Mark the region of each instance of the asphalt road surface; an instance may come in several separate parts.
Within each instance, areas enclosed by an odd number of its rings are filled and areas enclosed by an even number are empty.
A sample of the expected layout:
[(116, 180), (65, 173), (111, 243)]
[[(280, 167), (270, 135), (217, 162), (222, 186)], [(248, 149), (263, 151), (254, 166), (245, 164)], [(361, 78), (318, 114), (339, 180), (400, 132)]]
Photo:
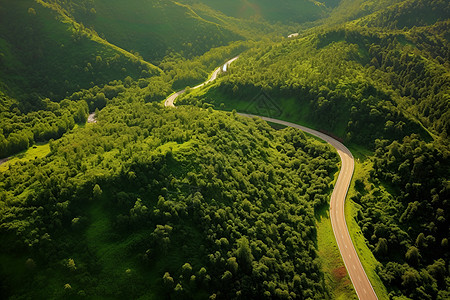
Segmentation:
[[(216, 80), (217, 76), (224, 66), (228, 66), (233, 62), (238, 59), (238, 56), (233, 58), (228, 61), (223, 65), (215, 70), (209, 79), (203, 83), (196, 86), (190, 89), (197, 89), (215, 80)], [(164, 103), (166, 107), (175, 107), (174, 102), (177, 97), (184, 93), (185, 93), (186, 89), (184, 89), (180, 91), (173, 94), (166, 99)]]
[[(360, 261), (353, 244), (346, 224), (344, 209), (345, 201), (354, 171), (354, 159), (350, 151), (342, 143), (331, 137), (323, 133), (300, 125), (284, 121), (260, 116), (256, 116), (266, 121), (291, 127), (296, 128), (322, 139), (335, 148), (339, 155), (341, 160), (342, 166), (331, 197), (330, 204), (330, 214), (333, 231), (343, 260), (359, 299), (364, 300), (378, 299), (368, 278)], [(241, 114), (239, 115), (250, 117), (256, 117), (253, 115)]]
[[(339, 155), (341, 160), (342, 166), (331, 197), (330, 204), (330, 212), (332, 228), (343, 260), (359, 299), (364, 300), (369, 300), (378, 299), (360, 261), (353, 244), (346, 224), (344, 209), (345, 200), (349, 189), (354, 170), (354, 159), (351, 153), (342, 143), (331, 137), (325, 134), (315, 130), (293, 123), (271, 118), (246, 114), (239, 114), (248, 117), (258, 117), (266, 121), (299, 129), (323, 140), (335, 148)], [(173, 102), (177, 97), (185, 92), (185, 89), (170, 96), (165, 102), (165, 106), (175, 107)], [(193, 88), (194, 89), (199, 88), (216, 79), (218, 74), (223, 67), (223, 65), (215, 70), (212, 76), (205, 82)], [(226, 63), (227, 68), (234, 61), (239, 57), (235, 57)]]
[(92, 113), (88, 115), (87, 123), (95, 123), (97, 122), (95, 118), (95, 113)]

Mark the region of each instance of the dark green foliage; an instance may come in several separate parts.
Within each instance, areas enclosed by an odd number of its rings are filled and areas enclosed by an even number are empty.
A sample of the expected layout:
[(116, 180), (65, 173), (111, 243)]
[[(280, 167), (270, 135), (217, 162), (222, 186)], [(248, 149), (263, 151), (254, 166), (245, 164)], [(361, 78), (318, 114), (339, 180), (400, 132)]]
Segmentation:
[(384, 10), (380, 13), (369, 17), (361, 22), (369, 26), (382, 27), (386, 27), (402, 29), (406, 27), (408, 28), (431, 25), (437, 22), (446, 21), (450, 14), (450, 4), (444, 0), (411, 0), (407, 1), (403, 1)]
[[(389, 286), (395, 286), (405, 295), (414, 298), (444, 299), (447, 287), (444, 277), (448, 279), (448, 272), (440, 272), (442, 264), (449, 259), (446, 243), (449, 233), (449, 224), (446, 215), (450, 209), (448, 201), (450, 194), (447, 182), (450, 168), (448, 157), (448, 150), (438, 146), (436, 142), (432, 144), (419, 140), (417, 135), (406, 137), (401, 141), (390, 142), (377, 140), (374, 162), (373, 177), (373, 182), (387, 186), (394, 191), (391, 195), (387, 195), (377, 188), (369, 192), (364, 189), (360, 189), (360, 197), (354, 199), (363, 205), (363, 210), (359, 222), (366, 237), (373, 248), (376, 255), (384, 264), (378, 271), (381, 278)], [(402, 263), (404, 267), (400, 268), (393, 261)]]
[[(450, 112), (448, 72), (449, 68), (448, 17), (449, 4), (445, 1), (429, 1), (411, 0), (383, 9), (353, 22), (319, 29), (304, 33), (302, 38), (257, 46), (245, 53), (226, 74), (204, 92), (185, 95), (178, 103), (202, 106), (210, 105), (254, 113), (263, 114), (305, 123), (339, 136), (347, 142), (362, 145), (375, 151), (370, 179), (355, 183), (358, 194), (352, 199), (363, 206), (357, 219), (372, 251), (383, 265), (377, 270), (392, 296), (405, 296), (416, 299), (446, 299), (449, 294), (449, 273), (447, 268), (443, 279), (430, 274), (428, 270), (439, 260), (448, 266), (448, 247), (449, 227), (448, 218), (450, 193), (448, 183), (450, 166), (448, 144)], [(270, 98), (265, 104), (279, 107), (279, 115), (272, 115), (276, 110), (261, 110), (251, 103), (262, 90)], [(368, 7), (375, 1), (367, 1)]]
[[(34, 272), (27, 275), (28, 285), (22, 286), (23, 277), (9, 277), (2, 293), (27, 296), (37, 290), (42, 297), (62, 297), (62, 292), (84, 293), (89, 296), (126, 296), (134, 298), (145, 295), (188, 299), (205, 298), (215, 293), (218, 299), (241, 297), (262, 297), (268, 293), (280, 299), (291, 293), (299, 296), (316, 295), (320, 298), (327, 296), (320, 267), (316, 259), (314, 207), (322, 204), (329, 191), (328, 186), (336, 170), (337, 156), (325, 145), (306, 138), (304, 134), (294, 129), (276, 131), (262, 121), (193, 108), (164, 109), (158, 105), (135, 101), (129, 103), (125, 99), (106, 106), (99, 114), (99, 123), (65, 136), (52, 144), (52, 153), (45, 158), (24, 164), (11, 166), (8, 171), (0, 174), (1, 204), (1, 257), (13, 257), (24, 265), (29, 257), (35, 262)], [(3, 269), (1, 273), (7, 276), (16, 271)], [(46, 273), (47, 280), (38, 279)]]
[[(7, 95), (20, 98), (21, 102), (34, 109), (32, 99), (36, 97), (35, 93), (43, 97), (48, 97), (55, 101), (63, 99), (75, 91), (95, 85), (101, 85), (113, 80), (120, 79), (130, 76), (137, 78), (144, 72), (148, 74), (159, 74), (160, 70), (154, 66), (139, 59), (135, 56), (109, 44), (94, 32), (69, 18), (66, 13), (55, 6), (45, 6), (42, 1), (38, 3), (32, 0), (12, 1), (1, 0), (0, 5), (0, 56), (0, 79), (7, 87)], [(29, 7), (35, 12), (30, 14)]]
[[(314, 210), (326, 204), (338, 157), (327, 148), (293, 129), (275, 131), (263, 122), (196, 108), (164, 109), (154, 102), (163, 101), (172, 91), (203, 82), (216, 66), (248, 49), (227, 73), (198, 93), (190, 90), (178, 103), (258, 113), (250, 101), (261, 94), (272, 100), (266, 111), (288, 120), (298, 121), (374, 151), (370, 176), (354, 183), (357, 193), (353, 200), (362, 205), (356, 220), (380, 264), (376, 269), (392, 298), (449, 299), (449, 170), (448, 135), (450, 131), (448, 64), (449, 58), (448, 1), (403, 0), (330, 1), (285, 1), (287, 11), (277, 1), (106, 1), (98, 0), (0, 1), (0, 158), (14, 154), (40, 142), (50, 141), (51, 154), (44, 158), (13, 165), (0, 175), (0, 298), (53, 298), (90, 297), (200, 299), (264, 298), (268, 299), (323, 298), (329, 296), (317, 258)], [(266, 21), (318, 20), (330, 12), (330, 18), (312, 24), (270, 25)], [(89, 112), (95, 112), (98, 124), (84, 126)], [(230, 43), (235, 40), (260, 38), (265, 34), (276, 39)], [(286, 39), (279, 37), (298, 30), (300, 38)], [(158, 62), (157, 68), (146, 61)]]
[[(158, 62), (171, 52), (182, 53), (185, 58), (190, 58), (203, 54), (212, 48), (226, 45), (230, 42), (244, 39), (241, 35), (220, 24), (202, 18), (189, 6), (176, 1), (132, 0), (126, 2), (119, 0), (72, 1), (44, 1), (65, 9), (78, 22), (93, 30), (110, 42), (148, 61)], [(95, 14), (90, 10), (94, 9)]]

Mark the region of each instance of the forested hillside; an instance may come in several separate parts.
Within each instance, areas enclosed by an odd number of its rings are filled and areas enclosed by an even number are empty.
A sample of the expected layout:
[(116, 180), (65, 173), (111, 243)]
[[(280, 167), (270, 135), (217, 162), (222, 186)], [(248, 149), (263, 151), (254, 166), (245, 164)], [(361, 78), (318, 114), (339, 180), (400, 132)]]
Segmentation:
[(215, 297), (222, 299), (242, 297), (283, 299), (287, 297), (322, 298), (328, 294), (316, 253), (314, 208), (326, 203), (330, 183), (337, 168), (337, 156), (328, 147), (309, 138), (299, 131), (291, 129), (276, 131), (263, 122), (228, 114), (193, 108), (168, 110), (157, 104), (128, 103), (117, 100), (115, 104), (104, 108), (98, 116), (98, 122), (50, 144), (51, 153), (43, 159), (11, 167), (0, 175), (1, 201), (1, 291), (2, 297), (64, 298), (70, 296), (107, 296), (135, 298), (142, 297), (192, 299)]
[[(358, 25), (348, 24), (310, 34), (298, 39), (253, 48), (237, 62), (231, 72), (208, 91), (218, 107), (221, 102), (220, 92), (225, 101), (236, 99), (249, 100), (262, 89), (269, 94), (296, 100), (296, 104), (290, 111), (286, 110), (287, 117), (303, 116), (301, 110), (306, 109), (312, 113), (304, 116), (304, 121), (314, 123), (317, 127), (332, 131), (351, 141), (363, 144), (382, 137), (399, 138), (406, 134), (414, 132), (422, 134), (422, 138), (427, 139), (428, 134), (418, 127), (418, 120), (434, 134), (446, 137), (450, 129), (449, 123), (448, 80), (448, 63), (449, 53), (447, 35), (448, 21), (436, 16), (434, 25), (402, 30), (382, 30), (378, 27), (365, 27)], [(231, 109), (237, 103), (231, 103)], [(282, 100), (279, 105), (285, 105)], [(329, 114), (335, 115), (330, 119)]]
[[(450, 120), (450, 3), (444, 0), (288, 0), (280, 1), (258, 0), (129, 0), (0, 0), (0, 173), (0, 299), (146, 298), (153, 299), (320, 299), (352, 296), (351, 286), (339, 256), (334, 267), (321, 265), (318, 249), (317, 221), (325, 214), (340, 160), (331, 148), (293, 129), (274, 129), (261, 120), (240, 117), (235, 111), (263, 115), (304, 124), (340, 139), (354, 152), (357, 166), (346, 208), (355, 213), (349, 221), (352, 237), (361, 236), (366, 251), (373, 254), (375, 263), (364, 268), (375, 269), (380, 299), (450, 299), (449, 245), (450, 153), (449, 149)], [(189, 89), (206, 80), (214, 69), (238, 54), (239, 58), (214, 82), (195, 90)], [(186, 93), (177, 100), (177, 109), (164, 108), (161, 104), (171, 93), (186, 88)], [(88, 114), (95, 112), (95, 124), (87, 124)]]
[(227, 1), (213, 0), (183, 0), (183, 2), (195, 4), (198, 3), (203, 3), (227, 15), (241, 19), (250, 19), (255, 21), (262, 20), (285, 23), (301, 23), (314, 21), (324, 17), (334, 7), (339, 3), (339, 0), (316, 1), (306, 0), (285, 0), (281, 3), (268, 0), (252, 0), (248, 1), (242, 0), (231, 0)]
[(142, 60), (138, 57), (111, 45), (98, 37), (96, 33), (86, 28), (81, 24), (74, 22), (60, 11), (31, 0), (7, 1), (1, 0), (0, 5), (0, 72), (1, 90), (10, 96), (17, 98), (27, 109), (34, 108), (41, 98), (49, 97), (54, 101), (58, 101), (78, 90), (96, 85), (102, 85), (116, 79), (122, 79), (129, 75), (134, 78), (159, 74), (160, 70), (156, 67)]
[(182, 52), (184, 57), (188, 58), (202, 54), (212, 48), (225, 45), (231, 41), (242, 40), (242, 36), (225, 28), (221, 25), (205, 20), (189, 7), (175, 1), (162, 1), (154, 0), (150, 1), (134, 0), (124, 2), (119, 0), (107, 1), (102, 0), (73, 2), (59, 1), (50, 1), (53, 5), (64, 8), (76, 21), (82, 23), (87, 27), (92, 28), (101, 36), (113, 44), (142, 56), (145, 60), (154, 62), (160, 60), (171, 52)]
[[(241, 110), (301, 122), (341, 137), (348, 143), (374, 151), (366, 163), (367, 177), (360, 178), (356, 187), (359, 193), (351, 199), (361, 206), (357, 220), (371, 249), (380, 262), (378, 273), (393, 297), (402, 295), (415, 299), (445, 299), (449, 297), (448, 249), (449, 227), (448, 219), (450, 190), (449, 185), (450, 169), (448, 136), (450, 132), (449, 31), (450, 6), (447, 1), (418, 1), (401, 1), (401, 2), (348, 23), (332, 26), (315, 28), (297, 38), (253, 48), (242, 56), (228, 73), (223, 75), (219, 81), (202, 91), (190, 93), (179, 100), (179, 104), (191, 104)], [(261, 90), (265, 98), (259, 103)]]

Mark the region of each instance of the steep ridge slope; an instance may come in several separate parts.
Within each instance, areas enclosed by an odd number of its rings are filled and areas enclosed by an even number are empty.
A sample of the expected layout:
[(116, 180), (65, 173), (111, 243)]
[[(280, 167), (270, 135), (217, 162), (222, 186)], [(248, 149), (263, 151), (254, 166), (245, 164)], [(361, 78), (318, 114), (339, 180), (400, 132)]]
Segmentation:
[(154, 0), (150, 1), (138, 0), (125, 1), (115, 0), (111, 1), (101, 0), (92, 1), (86, 9), (86, 13), (80, 13), (81, 8), (74, 7), (72, 15), (86, 26), (91, 27), (110, 42), (130, 51), (138, 52), (145, 59), (149, 61), (158, 61), (171, 52), (182, 52), (184, 57), (188, 58), (193, 56), (200, 55), (212, 48), (225, 45), (232, 41), (242, 40), (243, 37), (219, 25), (201, 18), (190, 7), (174, 1), (164, 1)]
[(44, 97), (49, 97), (53, 100), (60, 100), (78, 90), (96, 85), (101, 85), (113, 80), (122, 79), (128, 76), (139, 78), (144, 72), (148, 76), (160, 73), (160, 69), (144, 61), (132, 54), (106, 42), (96, 35), (96, 33), (73, 21), (62, 11), (46, 5), (42, 2), (36, 2), (31, 0), (9, 1), (1, 0), (0, 5), (0, 64), (0, 80), (5, 88), (5, 92), (26, 102), (37, 101), (38, 96), (29, 96), (34, 93)]
[(314, 21), (321, 18), (325, 17), (332, 7), (338, 4), (338, 0), (319, 1), (303, 0), (285, 0), (276, 2), (268, 0), (233, 0), (229, 1), (209, 0), (181, 0), (187, 3), (203, 3), (227, 15), (241, 19), (264, 20), (271, 22), (290, 23), (297, 23), (297, 24)]

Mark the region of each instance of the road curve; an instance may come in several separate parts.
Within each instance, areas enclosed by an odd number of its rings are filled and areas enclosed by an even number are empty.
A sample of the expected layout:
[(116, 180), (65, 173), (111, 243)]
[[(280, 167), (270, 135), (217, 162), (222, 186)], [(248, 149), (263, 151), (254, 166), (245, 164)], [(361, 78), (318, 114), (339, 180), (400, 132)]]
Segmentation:
[[(209, 79), (201, 84), (198, 85), (190, 89), (197, 89), (215, 80), (216, 80), (217, 77), (222, 68), (226, 66), (228, 68), (229, 65), (233, 62), (239, 58), (239, 56), (236, 56), (228, 61), (223, 65), (215, 70)], [(184, 93), (185, 93), (186, 89), (184, 89), (180, 91), (173, 94), (166, 99), (164, 105), (167, 107), (175, 107), (174, 102), (177, 97)]]
[(342, 166), (331, 197), (330, 204), (330, 214), (333, 231), (343, 260), (359, 299), (366, 300), (378, 299), (360, 261), (353, 244), (346, 224), (344, 208), (345, 201), (354, 171), (354, 159), (350, 151), (342, 143), (331, 137), (325, 134), (315, 130), (293, 123), (271, 118), (246, 114), (239, 114), (248, 117), (257, 117), (269, 122), (275, 123), (290, 127), (296, 128), (315, 136), (323, 140), (335, 148), (339, 155), (341, 160)]
[[(344, 206), (345, 208), (345, 201), (354, 171), (354, 159), (350, 151), (342, 143), (331, 137), (318, 131), (293, 123), (281, 120), (260, 116), (238, 113), (242, 116), (249, 117), (257, 117), (269, 122), (275, 123), (290, 127), (296, 128), (315, 136), (326, 142), (336, 149), (340, 157), (342, 165), (339, 175), (333, 190), (330, 202), (330, 215), (333, 231), (343, 260), (359, 299), (364, 300), (374, 300), (378, 299), (360, 261), (352, 241), (346, 224)], [(165, 102), (165, 107), (169, 106), (174, 107), (174, 101), (177, 97), (185, 92), (185, 89), (170, 96)], [(219, 72), (222, 67), (218, 67), (214, 72), (210, 79), (204, 83), (193, 88), (198, 88), (216, 79)], [(239, 57), (235, 57), (223, 66), (227, 66)]]

